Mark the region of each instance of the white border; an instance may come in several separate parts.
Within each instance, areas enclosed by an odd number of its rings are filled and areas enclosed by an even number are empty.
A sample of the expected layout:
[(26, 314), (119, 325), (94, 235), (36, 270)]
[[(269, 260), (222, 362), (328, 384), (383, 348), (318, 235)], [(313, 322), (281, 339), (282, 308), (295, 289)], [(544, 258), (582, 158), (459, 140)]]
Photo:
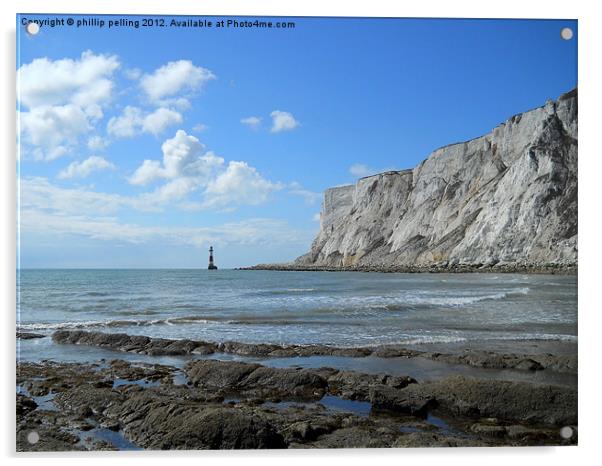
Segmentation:
[(26, 463), (41, 460), (46, 465), (71, 463), (104, 464), (108, 461), (126, 461), (130, 463), (159, 464), (172, 457), (177, 462), (262, 465), (284, 463), (288, 466), (319, 462), (355, 464), (377, 461), (379, 465), (388, 464), (434, 462), (447, 465), (506, 465), (510, 463), (543, 462), (551, 465), (588, 463), (595, 458), (599, 427), (595, 415), (600, 402), (596, 395), (600, 385), (597, 381), (602, 306), (595, 292), (599, 285), (601, 215), (599, 186), (600, 168), (600, 87), (602, 83), (599, 46), (602, 42), (600, 16), (596, 14), (594, 2), (562, 1), (528, 2), (524, 0), (506, 0), (502, 2), (479, 2), (466, 0), (444, 1), (395, 2), (383, 0), (291, 0), (287, 1), (265, 0), (145, 1), (131, 0), (128, 5), (122, 0), (55, 0), (51, 2), (39, 0), (4, 0), (0, 3), (2, 28), (4, 70), (1, 74), (4, 109), (0, 114), (4, 146), (2, 173), (2, 251), (3, 265), (1, 275), (5, 340), (2, 345), (4, 373), (2, 388), (5, 418), (2, 424), (2, 451), (12, 464), (15, 459), (14, 447), (15, 433), (14, 399), (15, 257), (15, 123), (12, 103), (15, 99), (15, 16), (16, 12), (159, 14), (187, 14), (301, 16), (367, 16), (527, 18), (577, 18), (579, 22), (579, 107), (580, 118), (579, 139), (579, 318), (580, 398), (579, 447), (558, 448), (433, 449), (390, 450), (340, 450), (249, 452), (176, 452), (53, 454), (19, 455)]

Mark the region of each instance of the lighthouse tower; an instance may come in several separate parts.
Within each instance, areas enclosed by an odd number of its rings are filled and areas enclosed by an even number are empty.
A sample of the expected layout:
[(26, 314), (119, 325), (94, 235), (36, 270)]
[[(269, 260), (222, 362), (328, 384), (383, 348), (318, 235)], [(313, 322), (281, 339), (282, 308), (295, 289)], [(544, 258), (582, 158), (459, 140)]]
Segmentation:
[(208, 270), (217, 270), (218, 268), (214, 263), (213, 252), (213, 248), (212, 245), (209, 249), (209, 261)]

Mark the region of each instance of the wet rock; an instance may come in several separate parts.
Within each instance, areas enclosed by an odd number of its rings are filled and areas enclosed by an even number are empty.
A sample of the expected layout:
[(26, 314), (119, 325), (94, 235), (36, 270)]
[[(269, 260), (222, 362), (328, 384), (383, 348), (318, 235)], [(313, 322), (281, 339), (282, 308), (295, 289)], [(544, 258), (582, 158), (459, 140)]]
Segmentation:
[(207, 355), (212, 354), (214, 353), (216, 349), (216, 345), (210, 344), (197, 344), (193, 350), (191, 352), (192, 354), (203, 355)]
[(365, 401), (370, 400), (370, 388), (377, 386), (385, 386), (395, 388), (403, 388), (412, 383), (417, 383), (415, 379), (407, 376), (400, 376), (378, 375), (366, 374), (350, 371), (337, 371), (328, 377), (328, 382), (329, 392), (346, 399)]
[(119, 431), (120, 429), (120, 425), (118, 421), (106, 421), (102, 423), (101, 422), (101, 427), (112, 431)]
[(433, 397), (405, 389), (397, 389), (390, 387), (382, 386), (380, 387), (371, 387), (369, 395), (373, 410), (377, 410), (390, 411), (414, 416), (425, 417), (429, 409), (435, 407), (435, 401)]
[(330, 355), (334, 356), (351, 357), (365, 357), (370, 355), (374, 352), (373, 348), (359, 347), (357, 348), (333, 348)]
[[(463, 364), (475, 367), (494, 369), (510, 369), (532, 371), (542, 370), (547, 366), (553, 363), (554, 357), (551, 355), (535, 355), (531, 357), (520, 354), (503, 354), (491, 352), (470, 350), (466, 350), (464, 353), (458, 354), (424, 353), (418, 355), (421, 357), (453, 364)], [(533, 359), (539, 357), (540, 361)]]
[(94, 382), (93, 385), (96, 388), (109, 388), (113, 387), (114, 382), (111, 380), (101, 380)]
[(16, 332), (16, 338), (19, 339), (26, 340), (33, 339), (44, 338), (47, 336), (46, 335), (34, 333), (24, 332)]
[(506, 429), (504, 426), (484, 424), (475, 424), (471, 426), (471, 431), (477, 434), (490, 437), (503, 437), (506, 433)]
[(368, 427), (354, 426), (355, 427), (341, 428), (329, 434), (321, 436), (318, 440), (312, 443), (310, 447), (317, 448), (383, 448), (390, 447), (400, 434), (389, 431), (379, 431)]
[(248, 375), (240, 384), (241, 388), (249, 390), (254, 390), (274, 396), (280, 396), (289, 398), (306, 399), (319, 399), (325, 394), (327, 386), (327, 381), (313, 371), (304, 369), (275, 369), (261, 366)]
[(243, 355), (266, 356), (277, 350), (284, 350), (284, 348), (278, 345), (264, 344), (256, 344), (233, 342), (229, 341), (218, 344), (218, 350), (221, 352), (239, 355)]
[(540, 363), (529, 358), (525, 358), (517, 362), (517, 364), (513, 366), (513, 369), (522, 370), (534, 371), (539, 370), (543, 370), (544, 368)]
[(524, 382), (517, 382), (477, 379), (459, 376), (452, 376), (436, 382), (410, 385), (402, 390), (409, 397), (426, 397), (436, 400), (438, 407), (454, 414), (470, 417), (494, 417), (506, 420), (515, 420), (523, 422), (557, 425), (567, 425), (577, 423), (577, 390), (573, 388)]
[(282, 436), (276, 432), (272, 425), (249, 409), (243, 409), (212, 405), (202, 406), (171, 402), (160, 397), (153, 399), (145, 393), (136, 395), (123, 406), (123, 410), (117, 410), (122, 416), (127, 436), (137, 444), (149, 449), (237, 449), (282, 448), (286, 447)]
[(92, 409), (88, 406), (86, 405), (82, 405), (84, 406), (79, 406), (78, 408), (74, 409), (74, 411), (79, 419), (84, 419), (89, 417), (93, 415), (94, 413)]
[(531, 427), (519, 425), (511, 425), (505, 427), (507, 437), (513, 440), (527, 440), (531, 441), (540, 440), (551, 439), (559, 435), (557, 430), (552, 431), (550, 430), (539, 429)]
[(167, 383), (173, 383), (173, 378), (176, 372), (173, 367), (157, 364), (153, 364), (139, 363), (131, 364), (125, 361), (119, 360), (113, 360), (109, 362), (110, 368), (98, 373), (107, 375), (107, 383), (117, 378), (136, 382), (143, 381), (153, 382), (161, 380)]
[(340, 422), (324, 422), (308, 420), (306, 421), (296, 422), (285, 428), (285, 438), (288, 443), (306, 443), (315, 440), (322, 435), (330, 433), (340, 427)]
[(185, 370), (189, 379), (195, 386), (207, 389), (217, 389), (226, 392), (245, 393), (252, 396), (258, 396), (273, 398), (282, 397), (304, 399), (310, 399), (321, 398), (326, 391), (327, 383), (321, 376), (311, 370), (279, 369), (265, 367), (258, 364), (251, 364), (239, 362), (227, 362), (211, 360), (189, 362)]
[(187, 340), (173, 340), (123, 334), (111, 334), (99, 332), (89, 332), (78, 330), (62, 330), (54, 333), (52, 337), (53, 341), (60, 344), (74, 344), (94, 346), (155, 356), (199, 354), (203, 355), (221, 352), (245, 356), (276, 357), (338, 356), (355, 358), (371, 356), (387, 358), (411, 358), (420, 357), (452, 364), (464, 364), (476, 367), (496, 369), (510, 369), (532, 371), (547, 369), (558, 372), (577, 373), (577, 355), (535, 354), (531, 355), (519, 354), (506, 354), (482, 351), (468, 350), (458, 354), (447, 354), (412, 350), (395, 345), (375, 347), (341, 348), (322, 345), (296, 345), (282, 346), (271, 344), (257, 344), (233, 342), (226, 342), (218, 344), (208, 342)]
[[(57, 411), (35, 409), (28, 396), (17, 396), (17, 420), (18, 450), (44, 450), (115, 449), (110, 442), (103, 444), (90, 433), (91, 441), (79, 442), (83, 435), (98, 426), (118, 432), (139, 447), (157, 449), (254, 448), (301, 448), (417, 446), (434, 446), (575, 444), (576, 436), (566, 441), (559, 439), (559, 428), (552, 426), (542, 427), (537, 423), (568, 421), (573, 395), (553, 386), (454, 377), (437, 382), (417, 384), (412, 378), (357, 373), (329, 368), (311, 369), (292, 368), (279, 369), (231, 361), (200, 360), (189, 363), (185, 370), (191, 382), (190, 386), (172, 383), (164, 376), (179, 371), (173, 367), (113, 360), (102, 365), (67, 363), (22, 363), (18, 365), (17, 381), (20, 386), (35, 385), (53, 393)], [(326, 392), (358, 398), (367, 396), (374, 406), (369, 417), (331, 410), (316, 401)], [(454, 414), (454, 425), (447, 427), (406, 415), (423, 416), (431, 407)], [(110, 383), (118, 373), (120, 377), (160, 377), (161, 383), (120, 385), (113, 389)], [(295, 400), (301, 398), (307, 400), (298, 406), (289, 402), (278, 405), (264, 404), (269, 399)], [(23, 444), (28, 432), (33, 430), (40, 434), (40, 443)], [(222, 402), (225, 395), (234, 392), (234, 400), (230, 406)]]
[(69, 423), (69, 426), (74, 429), (79, 431), (86, 432), (91, 430), (95, 428), (94, 424), (85, 420), (73, 420), (73, 421)]
[(31, 411), (37, 408), (37, 403), (31, 398), (21, 394), (17, 394), (16, 401), (16, 412), (17, 416), (21, 416), (26, 414)]
[(380, 346), (373, 351), (373, 356), (384, 358), (395, 358), (399, 357), (412, 358), (418, 356), (422, 354), (422, 352), (399, 347), (395, 346)]
[(84, 384), (57, 394), (53, 401), (59, 408), (77, 412), (80, 414), (84, 411), (90, 410), (95, 414), (102, 414), (110, 407), (115, 404), (123, 402), (124, 398), (122, 394), (114, 390), (103, 388), (97, 388), (91, 385)]
[(190, 363), (186, 366), (185, 371), (189, 381), (195, 386), (200, 386), (209, 389), (236, 389), (239, 383), (255, 370), (261, 366), (258, 364), (252, 364), (233, 361), (234, 362), (225, 362), (213, 360), (202, 360)]

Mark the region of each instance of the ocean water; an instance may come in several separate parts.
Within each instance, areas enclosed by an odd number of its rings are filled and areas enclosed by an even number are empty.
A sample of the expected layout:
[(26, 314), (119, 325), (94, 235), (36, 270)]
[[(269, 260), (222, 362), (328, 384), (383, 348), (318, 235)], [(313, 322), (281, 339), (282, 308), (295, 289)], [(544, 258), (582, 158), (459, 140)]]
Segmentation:
[(324, 344), (340, 346), (469, 342), (495, 340), (535, 340), (577, 342), (577, 276), (510, 274), (396, 274), (333, 272), (292, 272), (217, 270), (20, 270), (17, 282), (17, 325), (19, 330), (48, 334), (58, 329), (77, 329), (135, 334), (169, 338), (185, 338), (218, 342), (226, 340), (288, 344)]

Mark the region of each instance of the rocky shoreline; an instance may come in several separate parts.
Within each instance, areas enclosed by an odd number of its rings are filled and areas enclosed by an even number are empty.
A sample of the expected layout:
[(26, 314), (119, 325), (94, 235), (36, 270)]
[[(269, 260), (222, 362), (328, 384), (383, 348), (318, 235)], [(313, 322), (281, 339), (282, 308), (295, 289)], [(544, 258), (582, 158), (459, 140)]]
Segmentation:
[(422, 266), (400, 265), (353, 265), (343, 266), (288, 263), (280, 264), (259, 264), (254, 266), (237, 268), (236, 270), (253, 270), (318, 272), (368, 272), (391, 273), (514, 273), (543, 274), (576, 275), (578, 268), (576, 264), (500, 264), (493, 265), (475, 264), (446, 264)]
[(547, 369), (562, 373), (577, 373), (577, 355), (557, 355), (548, 353), (536, 354), (504, 353), (468, 349), (458, 354), (416, 350), (397, 345), (385, 345), (370, 347), (339, 347), (320, 345), (287, 345), (242, 343), (229, 341), (220, 343), (188, 340), (174, 340), (141, 336), (132, 336), (122, 333), (89, 332), (78, 330), (63, 330), (53, 333), (52, 338), (54, 343), (92, 346), (152, 356), (208, 355), (216, 353), (224, 353), (242, 356), (280, 357), (337, 356), (354, 358), (372, 356), (383, 358), (421, 358), (453, 364), (464, 364), (474, 367), (494, 369), (509, 369), (531, 371)]
[[(183, 367), (112, 359), (95, 363), (19, 362), (17, 366), (17, 450), (24, 451), (147, 449), (318, 448), (534, 445), (571, 445), (577, 442), (577, 387), (458, 376), (450, 376), (434, 381), (419, 381), (407, 375), (371, 374), (328, 367), (312, 368), (291, 367), (275, 368), (256, 363), (191, 358)], [(195, 349), (230, 352), (234, 354), (256, 352), (268, 357), (281, 351), (301, 357), (303, 347), (230, 343), (220, 344), (159, 339), (121, 334), (101, 334), (97, 332), (61, 331), (53, 335), (54, 343), (95, 346), (145, 354), (194, 354)], [(515, 365), (516, 355), (491, 354), (464, 358), (464, 364), (531, 370), (538, 368)], [(380, 347), (382, 357), (427, 357), (450, 358), (455, 355), (427, 355)], [(347, 356), (364, 357), (364, 349), (347, 349), (310, 346), (309, 353), (347, 351)], [(567, 439), (559, 435), (560, 428), (570, 426), (574, 435)], [(533, 362), (556, 356), (529, 355)], [(30, 443), (32, 431), (37, 434), (38, 442)], [(566, 367), (550, 364), (545, 370)]]

